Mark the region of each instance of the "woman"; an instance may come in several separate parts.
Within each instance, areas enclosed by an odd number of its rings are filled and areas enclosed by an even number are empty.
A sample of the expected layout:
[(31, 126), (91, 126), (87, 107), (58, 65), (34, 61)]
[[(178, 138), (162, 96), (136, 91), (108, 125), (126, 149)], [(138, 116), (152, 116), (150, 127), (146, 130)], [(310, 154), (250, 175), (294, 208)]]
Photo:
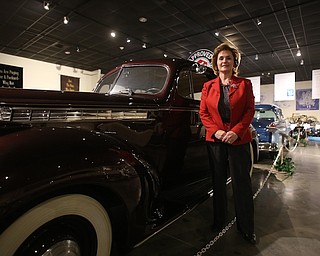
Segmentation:
[(231, 175), (237, 225), (238, 230), (246, 240), (252, 244), (256, 244), (256, 237), (254, 233), (254, 208), (250, 174), (251, 164), (250, 144), (252, 137), (249, 126), (252, 121), (254, 114), (254, 97), (251, 83), (248, 79), (237, 77), (241, 56), (237, 49), (224, 43), (215, 48), (212, 59), (212, 68), (218, 77), (205, 83), (202, 92), (200, 108), (200, 116), (203, 124), (206, 128), (206, 140), (208, 143), (208, 148), (210, 165), (213, 172), (213, 191), (214, 221), (213, 230), (220, 230), (224, 227), (227, 221), (227, 200), (226, 183), (229, 171)]

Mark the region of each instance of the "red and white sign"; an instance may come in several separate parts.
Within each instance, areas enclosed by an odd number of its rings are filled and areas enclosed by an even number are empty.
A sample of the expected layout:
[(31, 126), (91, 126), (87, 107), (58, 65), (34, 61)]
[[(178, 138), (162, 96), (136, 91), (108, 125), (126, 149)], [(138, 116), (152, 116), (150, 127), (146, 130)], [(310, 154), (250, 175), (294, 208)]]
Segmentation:
[(213, 54), (214, 53), (210, 50), (206, 49), (199, 49), (191, 54), (188, 58), (188, 60), (196, 62), (200, 64), (211, 68), (212, 67), (211, 62)]

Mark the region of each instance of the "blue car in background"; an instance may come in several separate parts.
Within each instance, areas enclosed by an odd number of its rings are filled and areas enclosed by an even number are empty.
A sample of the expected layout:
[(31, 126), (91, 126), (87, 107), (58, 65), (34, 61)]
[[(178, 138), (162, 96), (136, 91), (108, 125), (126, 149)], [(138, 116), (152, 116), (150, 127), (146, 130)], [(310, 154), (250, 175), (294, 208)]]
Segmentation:
[[(282, 137), (281, 133), (289, 134), (289, 128), (288, 124), (283, 115), (282, 110), (279, 106), (272, 104), (255, 104), (255, 114), (253, 119), (252, 124), (255, 128), (258, 134), (259, 142), (259, 152), (268, 152), (271, 158), (274, 158), (277, 154), (282, 144)], [(274, 128), (272, 132), (267, 128), (269, 127)]]

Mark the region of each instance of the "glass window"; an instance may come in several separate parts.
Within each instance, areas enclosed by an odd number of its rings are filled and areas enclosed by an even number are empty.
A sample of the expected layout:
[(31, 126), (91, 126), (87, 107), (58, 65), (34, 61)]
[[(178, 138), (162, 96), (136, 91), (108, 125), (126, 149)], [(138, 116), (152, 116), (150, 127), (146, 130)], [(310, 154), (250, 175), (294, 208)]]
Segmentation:
[(110, 89), (109, 94), (123, 93), (136, 93), (155, 94), (161, 91), (165, 84), (167, 78), (168, 72), (166, 68), (162, 66), (132, 66), (128, 67), (124, 67), (121, 71), (114, 84)]
[(181, 71), (179, 75), (178, 82), (178, 92), (182, 97), (191, 98), (192, 98), (191, 78), (190, 75), (189, 71)]
[(276, 115), (271, 109), (265, 110), (264, 109), (258, 110), (256, 108), (254, 118), (259, 119), (267, 119), (271, 121), (275, 121), (277, 119)]
[(99, 84), (97, 87), (96, 92), (101, 93), (107, 93), (113, 85), (114, 82), (119, 72), (115, 72), (111, 74), (103, 78), (103, 79)]
[(211, 79), (204, 73), (196, 73), (198, 72), (184, 70), (180, 72), (178, 82), (178, 92), (182, 97), (195, 99), (200, 100), (202, 91), (203, 85), (206, 82)]

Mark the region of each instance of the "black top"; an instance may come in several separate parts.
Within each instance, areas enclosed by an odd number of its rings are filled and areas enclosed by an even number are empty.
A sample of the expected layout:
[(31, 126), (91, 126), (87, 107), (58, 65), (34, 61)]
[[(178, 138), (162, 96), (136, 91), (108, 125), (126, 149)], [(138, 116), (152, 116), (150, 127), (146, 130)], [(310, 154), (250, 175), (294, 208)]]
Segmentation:
[(230, 121), (230, 110), (229, 93), (230, 85), (222, 85), (221, 83), (220, 88), (220, 97), (218, 105), (218, 109), (223, 122), (225, 123), (229, 123)]

